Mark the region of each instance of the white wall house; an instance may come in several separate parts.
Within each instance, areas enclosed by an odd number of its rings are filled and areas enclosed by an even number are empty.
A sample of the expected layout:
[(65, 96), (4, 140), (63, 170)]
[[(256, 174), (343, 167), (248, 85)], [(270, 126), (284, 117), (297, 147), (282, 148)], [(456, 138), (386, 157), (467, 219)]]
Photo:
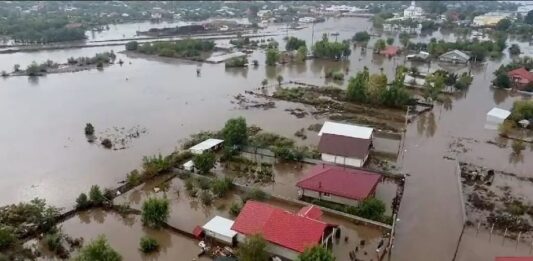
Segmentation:
[(412, 1), (410, 6), (404, 10), (404, 12), (403, 16), (406, 18), (419, 18), (423, 16), (423, 11), (421, 7), (417, 7), (415, 3), (415, 1)]
[(342, 165), (345, 165), (357, 167), (362, 167), (368, 158), (368, 157), (372, 143), (373, 129), (371, 128), (347, 124), (331, 122), (325, 122), (319, 133), (320, 139), (318, 149), (321, 154), (321, 159), (324, 161)]

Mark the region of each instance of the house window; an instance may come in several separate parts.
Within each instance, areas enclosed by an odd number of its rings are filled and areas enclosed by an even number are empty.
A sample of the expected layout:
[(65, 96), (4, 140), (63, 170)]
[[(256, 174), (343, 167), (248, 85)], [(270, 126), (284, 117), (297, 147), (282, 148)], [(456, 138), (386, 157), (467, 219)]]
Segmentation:
[(330, 194), (328, 193), (322, 193), (322, 196), (326, 197), (330, 197)]

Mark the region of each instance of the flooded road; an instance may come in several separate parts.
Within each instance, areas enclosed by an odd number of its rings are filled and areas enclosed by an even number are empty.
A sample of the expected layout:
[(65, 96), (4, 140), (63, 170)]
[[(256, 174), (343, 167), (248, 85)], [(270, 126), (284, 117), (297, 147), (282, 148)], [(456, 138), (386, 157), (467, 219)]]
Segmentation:
[[(256, 124), (267, 131), (290, 137), (298, 130), (325, 121), (308, 116), (298, 119), (284, 110), (303, 106), (293, 103), (276, 101), (276, 108), (243, 110), (231, 102), (234, 96), (247, 90), (256, 90), (264, 78), (275, 84), (277, 75), (282, 74), (284, 79), (316, 84), (329, 84), (345, 87), (347, 82), (325, 82), (324, 73), (331, 68), (349, 68), (349, 73), (354, 74), (366, 65), (374, 74), (381, 68), (391, 78), (396, 66), (403, 63), (403, 57), (385, 59), (370, 52), (364, 54), (358, 49), (353, 49), (349, 61), (335, 62), (312, 60), (304, 64), (264, 67), (264, 51), (256, 51), (249, 59), (257, 59), (261, 65), (257, 68), (226, 70), (222, 64), (200, 64), (170, 59), (144, 59), (118, 54), (117, 58), (126, 62), (123, 66), (113, 65), (101, 71), (94, 70), (75, 73), (49, 75), (35, 79), (16, 77), (0, 79), (0, 118), (4, 124), (0, 132), (0, 188), (3, 192), (0, 205), (42, 197), (52, 204), (61, 207), (71, 206), (79, 192), (88, 191), (92, 184), (108, 187), (115, 186), (131, 170), (139, 167), (143, 156), (160, 153), (167, 154), (179, 146), (181, 140), (198, 131), (220, 129), (229, 117), (244, 116), (250, 124)], [(533, 161), (509, 161), (510, 148), (503, 149), (485, 142), (497, 137), (497, 132), (483, 129), (486, 113), (494, 106), (510, 110), (513, 101), (522, 97), (510, 97), (503, 91), (489, 89), (492, 73), (502, 62), (489, 62), (481, 68), (473, 68), (474, 82), (465, 95), (453, 99), (451, 104), (435, 106), (432, 112), (410, 124), (405, 134), (404, 153), (398, 158), (402, 171), (409, 174), (402, 204), (396, 244), (393, 253), (393, 260), (422, 261), (429, 255), (438, 260), (451, 260), (462, 224), (455, 162), (442, 158), (447, 155), (461, 160), (526, 176), (532, 175)], [(91, 56), (98, 52), (113, 50), (118, 53), (124, 47), (116, 46), (0, 55), (0, 70), (11, 70), (16, 62), (24, 68), (34, 60), (42, 62), (48, 59), (64, 62), (68, 57)], [(132, 141), (128, 149), (113, 151), (87, 142), (82, 130), (88, 121), (95, 126), (97, 137), (106, 129), (115, 127), (128, 129), (138, 125), (147, 129), (147, 133)], [(357, 31), (369, 29), (371, 24), (364, 18), (330, 19), (316, 25), (313, 38), (311, 28), (295, 31), (289, 31), (289, 35), (316, 41), (325, 32), (339, 32), (339, 40), (350, 38)], [(449, 146), (460, 138), (468, 138), (464, 142), (467, 152), (456, 153)], [(524, 159), (533, 158), (533, 151), (525, 150)], [(298, 141), (303, 144), (314, 144), (316, 138)], [(71, 231), (83, 222), (73, 220)], [(196, 67), (201, 67), (201, 77), (196, 76)], [(283, 47), (282, 35), (276, 37)], [(109, 230), (117, 222), (110, 221)], [(428, 35), (420, 40), (430, 40)], [(140, 257), (133, 253), (133, 260)]]

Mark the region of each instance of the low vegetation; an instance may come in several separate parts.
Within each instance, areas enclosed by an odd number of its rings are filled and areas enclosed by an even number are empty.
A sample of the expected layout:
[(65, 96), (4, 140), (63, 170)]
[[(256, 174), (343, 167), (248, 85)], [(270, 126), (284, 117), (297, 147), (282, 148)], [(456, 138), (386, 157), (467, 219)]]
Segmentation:
[(246, 238), (245, 242), (239, 245), (238, 252), (237, 250), (237, 255), (240, 261), (269, 261), (269, 256), (266, 251), (267, 241), (259, 234), (255, 234), (257, 235), (250, 236)]
[(347, 58), (351, 53), (350, 45), (348, 41), (338, 42), (330, 42), (326, 34), (324, 34), (321, 40), (316, 42), (312, 49), (314, 57), (320, 58), (338, 60)]
[(155, 198), (153, 197), (148, 199), (143, 203), (142, 210), (142, 216), (141, 214), (143, 224), (149, 227), (156, 228), (160, 228), (167, 220), (169, 216), (169, 203), (168, 199), (164, 198)]
[(229, 60), (225, 62), (225, 67), (228, 68), (245, 67), (248, 65), (248, 61), (246, 57), (244, 56), (242, 57), (237, 57), (230, 59)]
[(104, 236), (99, 236), (98, 238), (88, 244), (80, 250), (80, 254), (74, 259), (77, 261), (92, 261), (96, 260), (115, 261), (121, 261), (122, 259), (121, 255), (111, 247)]
[(159, 248), (159, 244), (156, 240), (152, 238), (147, 236), (143, 236), (140, 240), (140, 244), (139, 242), (140, 247), (139, 249), (144, 253), (151, 253), (157, 251)]
[(200, 58), (203, 53), (209, 53), (214, 49), (215, 45), (213, 41), (202, 40), (192, 39), (186, 39), (173, 42), (150, 42), (139, 44), (127, 43), (126, 46), (128, 50), (150, 55), (156, 55), (165, 57), (184, 58)]
[(348, 206), (332, 202), (316, 199), (310, 199), (306, 198), (304, 199), (310, 201), (310, 203), (328, 208), (349, 214), (380, 222), (388, 224), (392, 224), (392, 220), (390, 216), (384, 215), (386, 208), (385, 204), (380, 200), (376, 198), (370, 198), (363, 201), (356, 207), (352, 206)]
[(331, 251), (322, 246), (318, 245), (317, 245), (310, 248), (307, 248), (304, 252), (299, 255), (297, 261), (335, 261), (335, 257)]

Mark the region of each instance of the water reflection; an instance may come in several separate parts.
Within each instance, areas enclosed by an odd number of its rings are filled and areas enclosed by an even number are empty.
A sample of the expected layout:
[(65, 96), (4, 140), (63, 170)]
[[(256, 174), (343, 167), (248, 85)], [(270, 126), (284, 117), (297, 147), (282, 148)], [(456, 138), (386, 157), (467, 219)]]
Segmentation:
[(505, 101), (508, 96), (509, 95), (507, 91), (499, 89), (493, 89), (492, 91), (493, 95), (493, 99), (496, 105), (498, 105), (503, 102)]
[(432, 137), (436, 134), (437, 126), (434, 112), (430, 110), (430, 112), (420, 115), (417, 121), (417, 133), (420, 135), (424, 135), (427, 137)]
[(513, 152), (511, 152), (509, 156), (509, 163), (516, 165), (518, 163), (523, 163), (524, 159), (524, 157), (523, 153), (517, 154)]

